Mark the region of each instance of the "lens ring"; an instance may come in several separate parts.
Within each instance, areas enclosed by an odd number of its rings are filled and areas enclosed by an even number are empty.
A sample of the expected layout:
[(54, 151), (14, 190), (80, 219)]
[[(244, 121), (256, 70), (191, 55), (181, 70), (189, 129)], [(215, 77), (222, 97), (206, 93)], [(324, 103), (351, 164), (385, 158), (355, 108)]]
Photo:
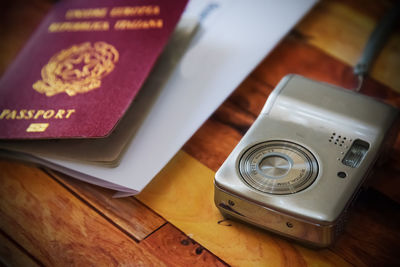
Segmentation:
[(273, 194), (292, 194), (303, 190), (311, 185), (315, 180), (318, 174), (318, 167), (317, 160), (311, 152), (302, 146), (288, 141), (270, 141), (257, 144), (246, 150), (239, 161), (239, 171), (242, 178), (247, 185), (261, 192)]

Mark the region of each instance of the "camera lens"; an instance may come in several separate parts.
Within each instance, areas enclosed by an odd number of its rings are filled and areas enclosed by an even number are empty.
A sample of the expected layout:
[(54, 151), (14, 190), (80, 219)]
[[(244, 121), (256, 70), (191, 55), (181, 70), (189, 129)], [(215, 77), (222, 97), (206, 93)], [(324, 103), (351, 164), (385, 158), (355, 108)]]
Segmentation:
[(315, 180), (318, 174), (318, 165), (316, 160), (312, 153), (305, 148), (297, 144), (286, 141), (269, 141), (257, 144), (246, 150), (239, 161), (239, 171), (244, 182), (256, 190), (267, 193), (276, 194), (291, 194), (303, 190), (312, 184)]

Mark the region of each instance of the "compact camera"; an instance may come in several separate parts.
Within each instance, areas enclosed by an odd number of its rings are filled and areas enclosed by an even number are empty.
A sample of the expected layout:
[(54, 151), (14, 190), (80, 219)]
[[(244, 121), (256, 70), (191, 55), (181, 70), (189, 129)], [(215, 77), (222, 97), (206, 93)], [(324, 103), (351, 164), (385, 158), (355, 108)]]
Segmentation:
[(296, 75), (289, 75), (283, 78), (271, 94), (257, 119), (217, 172), (215, 176), (215, 204), (224, 216), (236, 218), (279, 234), (319, 247), (325, 247), (331, 245), (342, 230), (348, 209), (366, 178), (371, 168), (386, 147), (390, 147), (390, 141), (394, 135), (398, 112), (396, 108), (361, 94), (331, 85), (315, 81)]

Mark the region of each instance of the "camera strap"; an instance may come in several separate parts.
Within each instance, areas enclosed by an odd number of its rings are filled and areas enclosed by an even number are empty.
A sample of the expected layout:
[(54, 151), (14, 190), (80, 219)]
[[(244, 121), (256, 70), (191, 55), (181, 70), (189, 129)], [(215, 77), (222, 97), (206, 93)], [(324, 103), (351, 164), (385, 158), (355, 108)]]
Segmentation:
[(368, 72), (372, 63), (375, 60), (376, 56), (381, 49), (384, 44), (389, 36), (395, 24), (400, 13), (400, 1), (397, 1), (392, 8), (390, 8), (379, 22), (371, 34), (360, 58), (358, 62), (353, 69), (355, 74), (358, 78), (358, 85), (355, 91), (360, 91), (363, 83), (364, 77)]

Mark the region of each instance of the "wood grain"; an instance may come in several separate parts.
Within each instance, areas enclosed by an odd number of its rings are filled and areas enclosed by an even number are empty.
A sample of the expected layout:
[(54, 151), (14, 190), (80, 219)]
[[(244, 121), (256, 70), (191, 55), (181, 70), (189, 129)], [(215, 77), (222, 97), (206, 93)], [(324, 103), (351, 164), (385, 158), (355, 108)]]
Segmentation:
[[(260, 81), (268, 84), (274, 87), (286, 74), (293, 73), (305, 76), (309, 78), (343, 87), (349, 89), (354, 89), (357, 84), (356, 78), (354, 77), (352, 67), (333, 57), (328, 55), (321, 50), (310, 45), (306, 41), (307, 37), (302, 35), (297, 32), (292, 32), (258, 67), (251, 75), (251, 76)], [(380, 83), (373, 79), (367, 77), (361, 89), (361, 93), (380, 99), (395, 106), (400, 107), (400, 93), (394, 91), (390, 88)]]
[[(386, 8), (391, 7), (391, 3), (376, 1), (351, 1), (351, 6), (345, 1), (321, 1), (305, 18), (296, 28), (299, 32), (308, 37), (307, 42), (353, 67), (356, 64), (367, 41), (378, 20), (383, 15)], [(400, 93), (400, 82), (398, 70), (400, 69), (400, 53), (398, 52), (400, 47), (400, 28), (398, 24), (396, 30), (391, 36), (383, 48), (371, 70), (371, 76), (378, 81), (390, 87)], [(322, 60), (320, 65), (325, 65)]]
[(372, 177), (370, 186), (376, 189), (392, 199), (393, 200), (398, 203), (400, 203), (400, 190), (398, 189), (400, 185), (400, 153), (397, 151), (400, 151), (396, 145), (396, 153), (392, 153), (389, 158), (387, 162), (381, 166), (375, 168)]
[(273, 87), (267, 85), (264, 81), (253, 78), (253, 76), (248, 76), (231, 95), (228, 102), (230, 102), (239, 108), (246, 111), (256, 117), (258, 116), (261, 110), (265, 103), (265, 100), (273, 89)]
[(201, 127), (183, 147), (184, 151), (193, 156), (208, 167), (215, 171), (219, 168), (242, 137), (241, 133), (230, 126), (211, 118), (204, 123)]
[(338, 60), (333, 57), (328, 55), (321, 50), (307, 43), (307, 37), (294, 30), (271, 53), (250, 75), (259, 81), (267, 84), (274, 88), (280, 80), (285, 76), (292, 73), (302, 75), (308, 78), (344, 87), (349, 89), (356, 87), (357, 81), (353, 74), (351, 67)]
[(31, 266), (33, 267), (40, 266), (40, 263), (37, 263), (35, 259), (31, 258), (31, 256), (25, 252), (23, 248), (20, 247), (2, 233), (0, 231), (0, 266)]
[(149, 248), (149, 250), (153, 251), (153, 255), (166, 262), (170, 266), (225, 266), (227, 265), (213, 255), (206, 249), (171, 225), (168, 222), (165, 226), (141, 242), (141, 245)]
[(59, 173), (49, 171), (53, 178), (54, 178), (87, 203), (92, 207), (100, 214), (119, 227), (128, 234), (138, 240), (142, 240), (160, 227), (165, 224), (165, 220), (160, 217), (134, 198), (133, 197), (117, 198), (113, 198), (115, 191), (88, 184)]
[(329, 250), (314, 250), (305, 248), (287, 241), (267, 232), (236, 221), (222, 222), (223, 218), (213, 203), (213, 184), (214, 172), (209, 169), (184, 152), (179, 152), (152, 182), (136, 197), (165, 218), (170, 222), (227, 263), (236, 266), (299, 266), (314, 265), (337, 266), (348, 266), (347, 262)]
[[(189, 265), (204, 266), (216, 265), (221, 266), (222, 262), (212, 254), (194, 242), (189, 246), (182, 244), (182, 240), (187, 240), (186, 236), (170, 225), (164, 224), (152, 235), (141, 242), (136, 242), (128, 232), (129, 228), (123, 224), (117, 227), (118, 219), (100, 214), (81, 196), (70, 191), (39, 169), (21, 164), (4, 161), (0, 161), (0, 241), (5, 238), (1, 231), (13, 238), (13, 242), (4, 241), (0, 247), (0, 262), (9, 263), (16, 266), (35, 266), (36, 261), (29, 265), (29, 254), (37, 260), (39, 265), (54, 266), (90, 266), (99, 264), (103, 266), (185, 266)], [(138, 200), (123, 199), (120, 212), (125, 211), (125, 219), (132, 210), (132, 203)], [(140, 221), (132, 217), (132, 222), (144, 224), (145, 216)], [(88, 199), (101, 193), (96, 191), (92, 196), (84, 196)], [(89, 185), (73, 184), (84, 188)], [(19, 247), (23, 248), (22, 252), (18, 251)], [(106, 191), (103, 197), (108, 196)], [(93, 193), (95, 189), (88, 190)], [(152, 215), (146, 219), (151, 220)]]
[(372, 189), (369, 189), (361, 194), (356, 204), (345, 229), (345, 234), (340, 237), (337, 244), (331, 249), (336, 253), (355, 265), (356, 266), (400, 266), (399, 247), (400, 234), (399, 230), (400, 220), (400, 208), (397, 202), (392, 201), (382, 194)]
[(0, 228), (10, 236), (21, 246), (42, 263), (48, 266), (77, 265), (84, 266), (100, 264), (110, 266), (134, 264), (135, 265), (164, 265), (162, 261), (154, 256), (104, 218), (71, 194), (71, 193), (40, 170), (20, 164), (0, 161)]

